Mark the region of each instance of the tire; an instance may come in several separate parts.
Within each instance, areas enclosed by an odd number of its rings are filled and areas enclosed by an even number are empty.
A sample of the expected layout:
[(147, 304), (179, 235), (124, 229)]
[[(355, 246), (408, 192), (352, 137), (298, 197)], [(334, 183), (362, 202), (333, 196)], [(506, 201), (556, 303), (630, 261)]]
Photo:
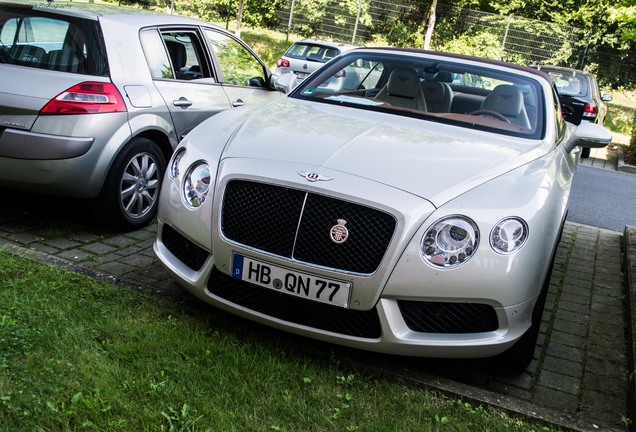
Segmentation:
[(590, 148), (588, 147), (582, 147), (581, 150), (581, 158), (589, 158), (590, 156)]
[(551, 278), (557, 248), (560, 241), (563, 229), (563, 222), (551, 259), (550, 263), (541, 291), (533, 309), (530, 327), (515, 344), (500, 356), (501, 365), (505, 366), (513, 371), (521, 373), (526, 369), (533, 359), (540, 330), (541, 322)]
[(523, 372), (531, 362), (533, 358), (540, 329), (541, 320), (547, 295), (547, 287), (549, 286), (550, 272), (546, 278), (546, 283), (534, 307), (530, 327), (516, 343), (503, 354), (502, 364), (508, 368), (516, 372)]
[(166, 160), (160, 148), (151, 140), (141, 137), (135, 137), (124, 146), (114, 160), (101, 192), (93, 204), (93, 210), (97, 219), (106, 224), (118, 228), (130, 230), (138, 229), (148, 225), (156, 215), (160, 190), (166, 168)]

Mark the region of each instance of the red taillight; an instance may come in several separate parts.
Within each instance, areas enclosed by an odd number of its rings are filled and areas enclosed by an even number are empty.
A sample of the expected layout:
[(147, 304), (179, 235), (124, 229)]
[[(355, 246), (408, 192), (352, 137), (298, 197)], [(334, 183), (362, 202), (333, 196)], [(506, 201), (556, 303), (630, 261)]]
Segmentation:
[(343, 68), (343, 70), (341, 70), (333, 76), (336, 78), (342, 78), (346, 77), (346, 72)]
[(589, 103), (587, 103), (585, 107), (584, 112), (590, 114), (597, 114), (597, 107), (595, 103), (593, 102)]
[(126, 107), (123, 98), (115, 86), (109, 83), (89, 82), (85, 82), (74, 86), (63, 92), (47, 103), (40, 111), (41, 115), (89, 114), (119, 112), (126, 112)]
[(281, 58), (277, 61), (277, 65), (278, 67), (282, 67), (289, 68), (290, 67), (290, 63), (287, 59)]

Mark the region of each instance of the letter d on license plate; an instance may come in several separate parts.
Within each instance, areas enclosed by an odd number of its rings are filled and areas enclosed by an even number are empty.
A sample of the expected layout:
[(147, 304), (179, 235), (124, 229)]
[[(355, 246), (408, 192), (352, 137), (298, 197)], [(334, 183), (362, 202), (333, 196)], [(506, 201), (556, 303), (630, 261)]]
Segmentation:
[(322, 278), (322, 277), (292, 270), (255, 260), (234, 252), (232, 277), (290, 295), (347, 308), (351, 290), (351, 283)]

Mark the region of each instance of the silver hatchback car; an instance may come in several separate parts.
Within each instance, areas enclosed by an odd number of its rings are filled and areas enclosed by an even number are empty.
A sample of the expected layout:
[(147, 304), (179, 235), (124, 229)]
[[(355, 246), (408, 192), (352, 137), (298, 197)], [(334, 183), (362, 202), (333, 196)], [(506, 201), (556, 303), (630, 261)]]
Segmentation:
[[(277, 66), (276, 73), (280, 75), (292, 72), (300, 82), (310, 74), (318, 69), (335, 57), (354, 48), (354, 45), (324, 41), (306, 39), (301, 41), (294, 43), (277, 62)], [(344, 72), (340, 71), (341, 76)]]
[(136, 228), (147, 224), (154, 216), (167, 161), (181, 138), (204, 119), (228, 108), (257, 105), (282, 96), (273, 87), (273, 76), (261, 59), (242, 41), (222, 29), (198, 20), (161, 14), (125, 13), (126, 9), (73, 3), (32, 4), (0, 2), (0, 186), (31, 192), (88, 199), (99, 220), (124, 229)]

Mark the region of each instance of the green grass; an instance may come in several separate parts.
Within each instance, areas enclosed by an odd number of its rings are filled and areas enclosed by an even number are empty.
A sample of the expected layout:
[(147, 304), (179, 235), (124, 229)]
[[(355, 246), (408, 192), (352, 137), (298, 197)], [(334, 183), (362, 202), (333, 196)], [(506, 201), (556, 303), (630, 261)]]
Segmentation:
[(636, 109), (632, 107), (611, 104), (608, 106), (608, 110), (604, 124), (610, 131), (621, 134), (630, 135)]
[(0, 431), (73, 431), (77, 430), (120, 431), (376, 431), (441, 430), (464, 431), (489, 430), (513, 431), (548, 430), (539, 425), (512, 418), (501, 412), (450, 399), (394, 381), (380, 380), (356, 371), (341, 358), (312, 354), (311, 342), (297, 340), (225, 314), (192, 300), (173, 301), (152, 297), (129, 288), (109, 284), (72, 272), (14, 255), (0, 248)]
[(243, 28), (241, 31), (241, 37), (263, 60), (273, 73), (276, 68), (276, 62), (287, 50), (295, 41), (301, 39), (298, 37), (290, 36), (288, 42), (284, 33), (274, 31), (265, 29), (259, 29)]

